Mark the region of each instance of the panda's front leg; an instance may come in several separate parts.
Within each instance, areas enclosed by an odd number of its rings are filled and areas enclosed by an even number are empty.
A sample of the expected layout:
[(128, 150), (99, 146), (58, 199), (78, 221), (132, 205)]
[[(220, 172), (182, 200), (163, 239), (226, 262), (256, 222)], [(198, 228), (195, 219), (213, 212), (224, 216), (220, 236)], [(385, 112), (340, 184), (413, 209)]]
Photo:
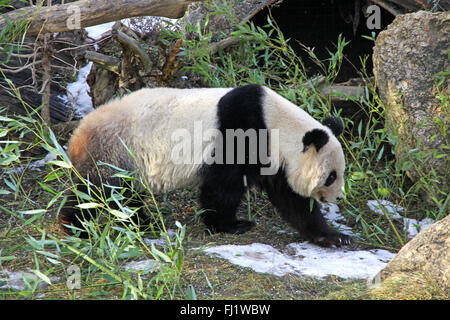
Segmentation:
[(245, 191), (245, 187), (243, 181), (242, 174), (237, 166), (213, 164), (204, 168), (202, 176), (203, 180), (200, 189), (200, 201), (202, 209), (205, 210), (202, 214), (202, 219), (211, 232), (223, 232), (235, 234), (241, 234), (246, 232), (254, 226), (254, 223), (246, 220), (240, 220), (236, 219), (236, 212)]
[(292, 190), (287, 181), (284, 173), (281, 169), (275, 176), (266, 176), (262, 182), (262, 187), (267, 193), (272, 204), (276, 207), (282, 218), (299, 231), (301, 235), (316, 244), (326, 247), (333, 245), (339, 246), (351, 244), (353, 242), (352, 238), (333, 229), (328, 225), (320, 210), (320, 204), (314, 199), (301, 196)]
[[(328, 247), (332, 245), (339, 247), (343, 245), (349, 245), (353, 243), (352, 237), (339, 232), (331, 228), (327, 223), (321, 212), (319, 203), (313, 199), (299, 196), (298, 200), (299, 209), (302, 202), (305, 213), (301, 214), (297, 213), (298, 221), (293, 220), (295, 224), (303, 224), (303, 230), (305, 235), (313, 242), (321, 246)], [(311, 211), (311, 201), (313, 202)], [(309, 206), (306, 209), (305, 206)]]

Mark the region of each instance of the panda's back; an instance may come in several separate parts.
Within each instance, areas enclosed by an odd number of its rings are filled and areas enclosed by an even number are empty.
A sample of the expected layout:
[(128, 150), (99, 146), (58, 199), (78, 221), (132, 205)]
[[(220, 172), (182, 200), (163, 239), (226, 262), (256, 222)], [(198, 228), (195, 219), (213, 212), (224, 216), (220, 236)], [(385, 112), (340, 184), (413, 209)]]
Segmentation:
[[(203, 130), (217, 127), (217, 105), (220, 98), (232, 89), (224, 88), (213, 89), (205, 88), (197, 89), (145, 88), (130, 94), (120, 99), (115, 99), (101, 106), (89, 114), (81, 121), (80, 125), (74, 133), (69, 144), (69, 156), (77, 169), (82, 175), (94, 177), (99, 170), (93, 166), (92, 159), (112, 164), (126, 170), (132, 171), (136, 169), (141, 172), (148, 182), (153, 191), (160, 191), (164, 192), (196, 182), (198, 171), (202, 163), (173, 163), (171, 158), (173, 149), (177, 142), (173, 138), (173, 133), (180, 129), (190, 133), (194, 140), (194, 127), (200, 124)], [(106, 166), (100, 170), (103, 178), (114, 173), (110, 167)]]
[[(142, 95), (146, 98), (146, 102), (134, 116), (132, 129), (133, 145), (137, 155), (136, 160), (140, 169), (144, 171), (149, 183), (153, 189), (164, 192), (198, 182), (198, 173), (203, 164), (201, 160), (206, 144), (198, 145), (203, 141), (201, 136), (199, 140), (198, 135), (209, 129), (217, 128), (217, 104), (220, 99), (229, 89), (175, 89), (159, 88), (157, 89), (144, 89)], [(190, 141), (189, 145), (191, 154), (187, 155), (186, 159), (182, 161), (175, 161), (173, 151), (182, 144), (181, 140)]]

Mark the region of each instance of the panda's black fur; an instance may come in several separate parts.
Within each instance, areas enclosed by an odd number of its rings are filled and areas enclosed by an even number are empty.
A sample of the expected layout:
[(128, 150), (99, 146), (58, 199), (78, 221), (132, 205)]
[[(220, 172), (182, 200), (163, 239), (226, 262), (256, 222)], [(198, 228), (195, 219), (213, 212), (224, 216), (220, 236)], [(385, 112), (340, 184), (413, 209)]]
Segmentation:
[[(271, 202), (286, 221), (299, 231), (302, 236), (322, 245), (337, 245), (351, 243), (351, 238), (330, 228), (323, 217), (320, 210), (320, 204), (315, 200), (311, 211), (311, 199), (302, 197), (291, 189), (287, 182), (284, 169), (280, 168), (275, 175), (262, 176), (259, 174), (262, 163), (255, 165), (246, 164), (242, 165), (213, 164), (202, 167), (203, 182), (200, 188), (200, 201), (203, 208), (216, 208), (216, 210), (205, 213), (203, 218), (206, 225), (216, 232), (245, 233), (254, 225), (250, 222), (243, 220), (237, 220), (235, 214), (246, 188), (243, 177), (245, 174), (248, 187), (257, 186), (266, 192)], [(257, 85), (247, 85), (233, 90), (224, 96), (220, 101), (218, 106), (219, 130), (225, 135), (225, 129), (267, 129), (264, 121), (261, 97), (262, 97), (261, 87)], [(327, 133), (319, 129), (314, 129), (311, 137), (305, 136), (310, 141), (304, 141), (305, 145), (315, 144), (318, 151), (328, 140)], [(339, 135), (343, 130), (342, 122), (338, 118), (330, 117), (324, 120), (325, 124), (329, 125), (333, 132)], [(243, 101), (242, 97), (252, 97)], [(223, 150), (226, 155), (227, 150)]]
[[(309, 197), (305, 197), (294, 191), (288, 183), (286, 170), (285, 166), (280, 166), (274, 175), (260, 175), (260, 168), (265, 166), (259, 157), (256, 164), (245, 163), (241, 164), (203, 164), (199, 170), (199, 174), (201, 182), (199, 187), (201, 207), (205, 210), (202, 216), (204, 222), (211, 232), (224, 232), (236, 234), (244, 233), (253, 227), (253, 222), (236, 219), (236, 212), (247, 187), (255, 186), (266, 192), (270, 201), (281, 215), (283, 219), (295, 228), (305, 238), (322, 246), (350, 244), (352, 241), (351, 237), (338, 232), (329, 227), (321, 213), (319, 202)], [(263, 103), (264, 87), (257, 85), (247, 85), (230, 90), (220, 98), (217, 107), (217, 127), (225, 138), (227, 129), (269, 129), (266, 124)], [(324, 129), (316, 128), (306, 133), (302, 140), (304, 148), (298, 152), (307, 152), (307, 148), (315, 148), (315, 152), (319, 152), (327, 143), (330, 135)], [(72, 192), (68, 197), (68, 201), (60, 214), (60, 224), (73, 225), (81, 228), (80, 220), (81, 216), (80, 210), (75, 207), (78, 202), (77, 198)], [(343, 130), (342, 122), (338, 118), (328, 117), (322, 123), (329, 128), (337, 137)], [(231, 151), (226, 149), (228, 143), (224, 142), (222, 153), (226, 154)], [(141, 222), (146, 219), (144, 214), (140, 213)], [(248, 159), (248, 144), (247, 140), (246, 151), (246, 159)], [(140, 202), (135, 199), (130, 199), (138, 206)], [(100, 184), (102, 179), (97, 179), (96, 184)], [(79, 187), (86, 192), (86, 186)]]

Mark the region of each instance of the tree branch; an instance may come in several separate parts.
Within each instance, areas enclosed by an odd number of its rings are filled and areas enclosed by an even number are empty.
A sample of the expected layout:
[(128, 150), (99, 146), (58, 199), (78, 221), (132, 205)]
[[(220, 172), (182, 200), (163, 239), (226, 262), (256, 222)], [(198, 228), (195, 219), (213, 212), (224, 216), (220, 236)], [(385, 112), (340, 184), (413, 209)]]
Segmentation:
[(141, 46), (138, 41), (137, 41), (123, 32), (119, 30), (119, 26), (117, 23), (112, 29), (112, 34), (113, 38), (136, 55), (140, 59), (143, 64), (143, 70), (146, 74), (151, 70), (152, 62), (150, 58), (146, 52)]
[(19, 9), (6, 13), (0, 17), (0, 30), (8, 27), (8, 22), (17, 23), (25, 19), (30, 20), (27, 35), (35, 35), (39, 33), (46, 33), (59, 32), (79, 29), (108, 22), (120, 20), (126, 18), (140, 16), (161, 16), (171, 18), (178, 18), (182, 17), (188, 4), (197, 0), (93, 0), (81, 0), (71, 3), (56, 5), (49, 7), (27, 7)]
[(213, 55), (217, 53), (219, 49), (219, 48), (224, 49), (225, 49), (228, 47), (239, 43), (240, 39), (241, 38), (235, 37), (228, 37), (218, 42), (212, 43), (210, 46), (209, 51), (211, 55)]
[(86, 51), (85, 54), (85, 58), (88, 60), (92, 61), (97, 64), (101, 67), (114, 73), (119, 74), (120, 74), (119, 67), (121, 61), (118, 58), (102, 54), (97, 52), (91, 51)]

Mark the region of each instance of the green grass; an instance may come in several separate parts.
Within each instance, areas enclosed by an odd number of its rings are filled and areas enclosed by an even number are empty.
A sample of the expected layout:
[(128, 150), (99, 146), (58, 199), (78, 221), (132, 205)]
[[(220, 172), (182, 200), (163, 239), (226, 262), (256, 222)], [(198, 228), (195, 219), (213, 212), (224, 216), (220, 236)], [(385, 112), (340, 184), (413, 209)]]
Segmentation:
[[(131, 218), (136, 210), (126, 206), (119, 194), (128, 188), (137, 193), (133, 184), (138, 182), (145, 191), (145, 183), (137, 179), (131, 174), (117, 168), (122, 178), (126, 182), (122, 188), (116, 190), (116, 197), (97, 192), (91, 186), (90, 193), (81, 195), (83, 200), (79, 207), (103, 211), (98, 219), (91, 221), (85, 225), (89, 232), (89, 239), (83, 241), (77, 237), (64, 236), (56, 227), (55, 218), (64, 202), (63, 191), (67, 188), (71, 188), (70, 179), (77, 174), (60, 144), (51, 130), (30, 116), (2, 117), (2, 137), (0, 153), (2, 162), (0, 192), (2, 196), (0, 207), (2, 214), (0, 221), (0, 261), (2, 266), (8, 270), (21, 269), (25, 266), (42, 281), (51, 284), (50, 278), (67, 278), (66, 272), (69, 267), (77, 266), (81, 270), (82, 292), (75, 294), (66, 288), (57, 292), (73, 297), (109, 297), (113, 294), (121, 298), (139, 298), (152, 299), (173, 298), (180, 291), (179, 280), (183, 262), (183, 240), (185, 228), (178, 223), (173, 226), (177, 231), (175, 239), (169, 239), (162, 214), (157, 205), (147, 205), (147, 209), (154, 217), (153, 232), (145, 237), (165, 237), (166, 243), (159, 247), (147, 244), (142, 233), (133, 224)], [(32, 159), (25, 155), (34, 148), (50, 151), (56, 155), (58, 159), (48, 162), (42, 172), (17, 169), (30, 163)], [(153, 259), (158, 267), (137, 274), (124, 270), (123, 266), (128, 260)], [(38, 292), (37, 281), (33, 281), (20, 292), (0, 292), (2, 298), (15, 297), (35, 297)], [(110, 205), (113, 201), (119, 205), (119, 209), (112, 209)], [(31, 141), (20, 140), (26, 136), (32, 137)], [(19, 137), (11, 141), (10, 136)], [(152, 197), (151, 193), (147, 191), (148, 196)]]
[[(6, 106), (0, 106), (0, 270), (27, 271), (49, 285), (43, 289), (34, 278), (23, 276), (27, 283), (23, 290), (0, 289), (0, 299), (177, 299), (181, 298), (216, 299), (363, 299), (374, 298), (362, 280), (346, 280), (330, 277), (322, 280), (291, 275), (280, 277), (256, 273), (190, 249), (210, 244), (263, 242), (277, 247), (296, 241), (298, 237), (288, 234), (274, 234), (273, 225), (288, 228), (274, 211), (264, 194), (249, 189), (240, 209), (242, 217), (257, 220), (257, 227), (244, 235), (208, 235), (198, 219), (199, 211), (196, 190), (185, 189), (163, 195), (155, 195), (132, 173), (116, 169), (126, 183), (118, 191), (119, 195), (129, 188), (146, 203), (146, 209), (155, 219), (153, 234), (143, 234), (137, 231), (130, 219), (136, 208), (128, 207), (119, 196), (105, 194), (94, 197), (94, 193), (81, 195), (83, 206), (102, 211), (103, 215), (87, 224), (91, 236), (86, 240), (66, 236), (58, 228), (55, 220), (63, 202), (63, 192), (72, 186), (72, 178), (76, 173), (62, 147), (67, 137), (57, 136), (42, 122), (37, 110), (23, 103), (27, 116), (8, 115)], [(367, 84), (367, 90), (359, 97), (347, 97), (358, 105), (367, 121), (358, 123), (345, 118), (346, 130), (341, 140), (347, 160), (345, 198), (340, 207), (349, 225), (361, 235), (356, 246), (363, 248), (386, 248), (396, 252), (408, 240), (401, 223), (371, 212), (366, 205), (367, 199), (387, 200), (404, 207), (406, 217), (420, 219), (427, 218), (440, 219), (448, 213), (448, 191), (436, 187), (437, 173), (425, 172), (419, 182), (410, 181), (404, 171), (411, 165), (411, 159), (387, 160), (385, 153), (387, 146), (396, 143), (385, 127), (384, 105), (363, 69), (361, 73)], [(339, 115), (339, 111), (332, 108), (330, 97), (322, 96), (319, 85), (332, 85), (339, 72), (347, 42), (342, 36), (337, 39), (337, 49), (324, 61), (319, 61), (311, 50), (305, 48), (314, 63), (320, 67), (323, 80), (320, 84), (310, 75), (305, 62), (297, 56), (270, 15), (266, 26), (258, 27), (251, 23), (237, 25), (231, 36), (241, 39), (232, 49), (220, 50), (214, 55), (209, 54), (208, 43), (213, 35), (207, 29), (208, 18), (202, 26), (188, 28), (189, 39), (180, 32), (166, 29), (162, 41), (168, 43), (183, 38), (183, 49), (179, 57), (186, 73), (200, 81), (203, 86), (218, 87), (232, 87), (250, 83), (258, 83), (270, 87), (320, 120), (330, 114)], [(123, 269), (126, 262), (152, 258), (159, 267), (136, 273)], [(13, 169), (27, 166), (50, 151), (58, 156), (39, 171)], [(68, 289), (69, 267), (80, 268), (81, 289)], [(444, 94), (443, 74), (437, 80), (439, 97), (443, 108), (448, 108), (448, 97)], [(151, 246), (143, 238), (166, 238), (165, 245)], [(423, 163), (440, 153), (423, 154), (414, 153)], [(432, 192), (434, 199), (425, 201), (423, 191)], [(177, 232), (170, 240), (166, 232), (169, 227)], [(120, 202), (119, 210), (110, 208), (111, 201)], [(219, 4), (211, 14), (224, 14)], [(438, 123), (444, 136), (448, 126)], [(146, 191), (135, 191), (138, 186)], [(0, 37), (12, 34), (3, 32)]]

